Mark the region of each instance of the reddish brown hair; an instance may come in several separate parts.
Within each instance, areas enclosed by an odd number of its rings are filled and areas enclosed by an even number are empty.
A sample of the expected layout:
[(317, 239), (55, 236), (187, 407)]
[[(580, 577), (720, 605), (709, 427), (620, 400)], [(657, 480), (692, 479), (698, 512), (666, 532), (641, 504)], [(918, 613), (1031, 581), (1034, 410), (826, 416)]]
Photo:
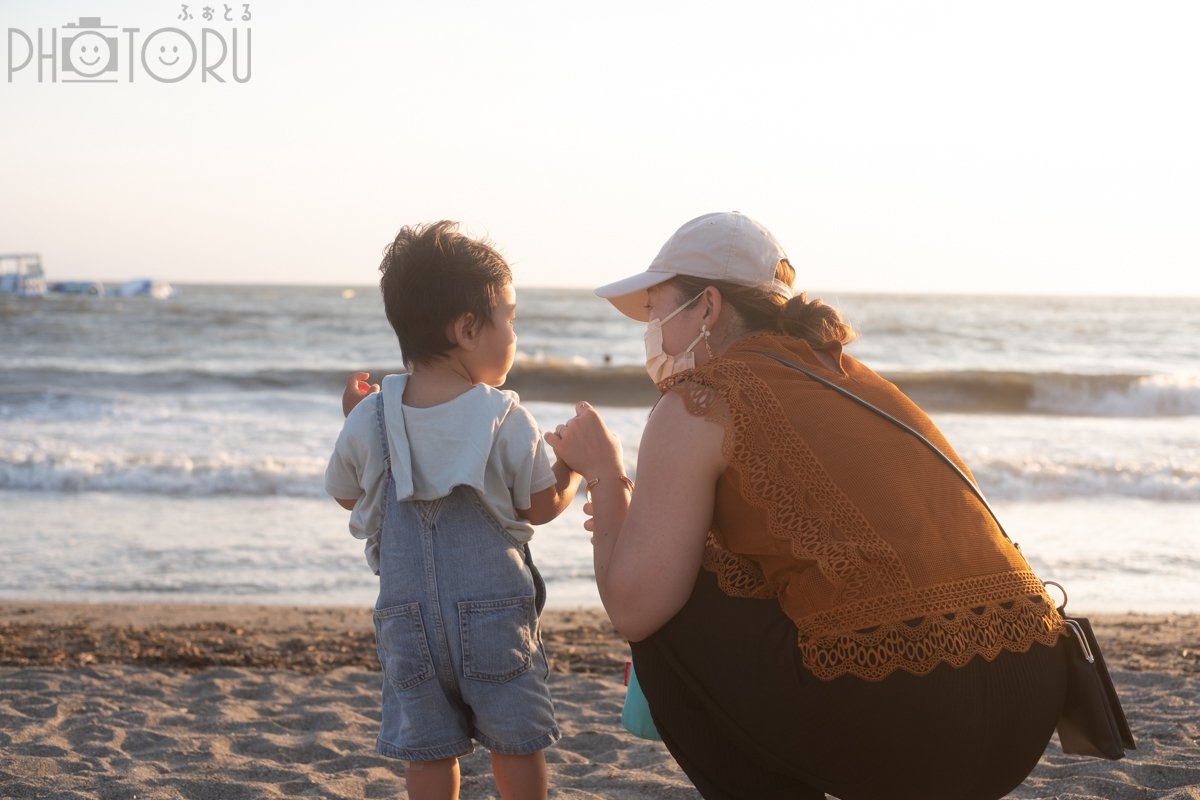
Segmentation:
[[(742, 321), (751, 332), (767, 331), (783, 333), (807, 341), (815, 350), (834, 344), (848, 345), (857, 335), (837, 310), (818, 299), (809, 300), (806, 292), (786, 299), (768, 288), (746, 286), (722, 281), (715, 281), (687, 276), (677, 276), (669, 282), (678, 292), (681, 299), (697, 296), (709, 285), (719, 290), (725, 303), (732, 306)], [(775, 278), (790, 286), (795, 278), (795, 270), (786, 259), (780, 259)]]

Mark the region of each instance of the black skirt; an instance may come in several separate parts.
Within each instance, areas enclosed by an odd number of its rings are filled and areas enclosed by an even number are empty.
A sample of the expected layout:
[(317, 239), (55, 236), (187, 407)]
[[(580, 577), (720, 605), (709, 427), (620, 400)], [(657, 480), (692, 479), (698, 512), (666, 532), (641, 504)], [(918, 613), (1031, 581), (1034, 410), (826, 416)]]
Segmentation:
[(827, 793), (843, 800), (953, 798), (957, 800), (1001, 798), (1022, 782), (1036, 765), (1056, 725), (1064, 695), (1066, 648), (1034, 644), (1027, 653), (1002, 653), (992, 663), (978, 657), (959, 669), (944, 663), (922, 677), (899, 670), (878, 683), (847, 675), (831, 681), (819, 681), (801, 664), (794, 625), (774, 600), (752, 600), (725, 596), (711, 573), (702, 570), (686, 607), (651, 637), (632, 645), (634, 664), (656, 724), (669, 751), (707, 800), (823, 798)]

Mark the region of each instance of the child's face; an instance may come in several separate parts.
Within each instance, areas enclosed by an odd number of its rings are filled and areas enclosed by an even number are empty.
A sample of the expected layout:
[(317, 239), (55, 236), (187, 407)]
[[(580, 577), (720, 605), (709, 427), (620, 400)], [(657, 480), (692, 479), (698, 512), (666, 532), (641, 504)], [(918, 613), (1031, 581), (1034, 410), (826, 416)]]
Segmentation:
[(500, 292), (490, 320), (482, 327), (479, 337), (479, 345), (473, 354), (472, 377), (477, 382), (498, 387), (504, 383), (515, 359), (516, 337), (514, 327), (516, 312), (516, 296), (512, 284), (506, 284)]

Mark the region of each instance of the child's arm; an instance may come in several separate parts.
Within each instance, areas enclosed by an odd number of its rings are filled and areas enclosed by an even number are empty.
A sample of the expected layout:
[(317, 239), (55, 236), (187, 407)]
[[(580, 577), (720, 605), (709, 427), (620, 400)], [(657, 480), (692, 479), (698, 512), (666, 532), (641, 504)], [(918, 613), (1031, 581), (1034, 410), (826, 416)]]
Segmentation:
[[(343, 393), (342, 404), (344, 414), (347, 418), (360, 401), (370, 394), (380, 391), (380, 384), (368, 384), (369, 373), (359, 372), (348, 377)], [(350, 499), (334, 496), (335, 501), (346, 510), (353, 511), (358, 499)], [(332, 458), (330, 464), (327, 468), (327, 491), (333, 494), (328, 485), (329, 474), (335, 463)], [(339, 486), (343, 489), (348, 487), (344, 485)], [(339, 447), (341, 442), (339, 438)]]
[[(342, 399), (343, 415), (348, 417), (353, 408), (367, 395), (380, 391), (380, 384), (368, 384), (369, 372), (357, 372), (348, 377)], [(345, 506), (345, 501), (339, 500), (341, 504), (349, 509), (353, 506)]]
[(531, 524), (538, 525), (546, 523), (556, 518), (568, 507), (575, 497), (581, 476), (570, 469), (564, 462), (556, 460), (551, 467), (556, 480), (555, 485), (530, 496), (530, 507), (526, 509), (517, 509), (517, 514)]

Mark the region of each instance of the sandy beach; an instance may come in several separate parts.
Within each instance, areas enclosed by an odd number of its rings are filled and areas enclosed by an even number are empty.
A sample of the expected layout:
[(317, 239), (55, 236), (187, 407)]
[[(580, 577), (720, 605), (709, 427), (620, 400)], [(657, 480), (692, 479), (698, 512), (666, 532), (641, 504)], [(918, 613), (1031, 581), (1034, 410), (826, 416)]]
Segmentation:
[[(404, 798), (403, 764), (374, 754), (380, 680), (369, 609), (178, 605), (83, 605), (0, 602), (0, 796), (7, 798), (120, 798), (124, 800), (238, 800), (254, 798)], [(1092, 618), (1138, 739), (1138, 749), (1118, 763), (1063, 755), (1053, 739), (1036, 770), (1011, 798), (1200, 798), (1200, 615), (1107, 615)], [(547, 611), (544, 636), (552, 667), (551, 683), (563, 732), (563, 740), (547, 752), (553, 797), (566, 800), (700, 797), (660, 744), (637, 739), (621, 729), (622, 675), (627, 648), (600, 610)], [(485, 750), (462, 759), (462, 798), (496, 798)]]

